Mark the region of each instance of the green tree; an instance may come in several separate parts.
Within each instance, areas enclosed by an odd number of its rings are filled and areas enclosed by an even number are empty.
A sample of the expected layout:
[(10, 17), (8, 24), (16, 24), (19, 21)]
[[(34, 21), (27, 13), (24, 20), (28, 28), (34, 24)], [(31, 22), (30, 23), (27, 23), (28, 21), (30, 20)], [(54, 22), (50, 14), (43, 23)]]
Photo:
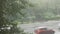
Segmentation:
[[(20, 31), (17, 27), (17, 23), (13, 23), (13, 21), (17, 19), (22, 19), (20, 18), (24, 17), (24, 15), (21, 11), (21, 9), (23, 9), (27, 7), (28, 5), (29, 7), (29, 2), (28, 4), (27, 0), (0, 0), (0, 34), (19, 34), (17, 33), (21, 34), (25, 34), (24, 31), (23, 33), (21, 29)], [(17, 17), (20, 16), (19, 18)]]

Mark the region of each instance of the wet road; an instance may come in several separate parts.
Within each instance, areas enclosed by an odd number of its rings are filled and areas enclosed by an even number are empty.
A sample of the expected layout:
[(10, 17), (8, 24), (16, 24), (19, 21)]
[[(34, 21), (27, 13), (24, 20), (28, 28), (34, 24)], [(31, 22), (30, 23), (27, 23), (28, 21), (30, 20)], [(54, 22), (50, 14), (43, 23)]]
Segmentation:
[(55, 34), (60, 34), (60, 32), (58, 30), (58, 25), (60, 22), (60, 21), (49, 21), (42, 23), (38, 22), (27, 24), (23, 24), (19, 25), (23, 30), (24, 28), (24, 32), (33, 33), (34, 34), (35, 27), (36, 28), (42, 26), (47, 26), (47, 27), (55, 30)]

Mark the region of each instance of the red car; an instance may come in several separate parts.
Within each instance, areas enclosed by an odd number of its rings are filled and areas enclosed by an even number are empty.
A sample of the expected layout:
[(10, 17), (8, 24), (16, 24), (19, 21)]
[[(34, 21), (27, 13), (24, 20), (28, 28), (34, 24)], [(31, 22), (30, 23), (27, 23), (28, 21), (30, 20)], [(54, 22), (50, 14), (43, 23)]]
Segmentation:
[(54, 30), (45, 28), (46, 27), (40, 27), (34, 31), (36, 34), (54, 34), (56, 32)]

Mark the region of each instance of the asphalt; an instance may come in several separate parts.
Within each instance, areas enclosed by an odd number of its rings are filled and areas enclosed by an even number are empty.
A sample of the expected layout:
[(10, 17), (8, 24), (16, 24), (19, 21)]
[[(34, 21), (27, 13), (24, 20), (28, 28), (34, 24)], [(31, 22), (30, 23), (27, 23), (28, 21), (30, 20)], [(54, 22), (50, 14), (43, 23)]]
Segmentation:
[(27, 24), (22, 24), (18, 25), (20, 27), (25, 30), (23, 31), (25, 32), (36, 34), (34, 32), (34, 30), (38, 27), (46, 26), (46, 27), (54, 30), (55, 32), (55, 34), (60, 34), (60, 32), (58, 28), (59, 28), (58, 23), (59, 25), (60, 21), (46, 21), (48, 22), (44, 22), (40, 23), (42, 22), (38, 22)]

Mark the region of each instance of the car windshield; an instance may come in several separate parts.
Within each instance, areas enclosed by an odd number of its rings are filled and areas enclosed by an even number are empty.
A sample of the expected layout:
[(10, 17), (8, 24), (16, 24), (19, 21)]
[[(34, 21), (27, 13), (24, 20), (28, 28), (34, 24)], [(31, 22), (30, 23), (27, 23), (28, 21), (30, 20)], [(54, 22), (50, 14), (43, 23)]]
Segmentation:
[(47, 30), (47, 28), (42, 28), (39, 30)]

